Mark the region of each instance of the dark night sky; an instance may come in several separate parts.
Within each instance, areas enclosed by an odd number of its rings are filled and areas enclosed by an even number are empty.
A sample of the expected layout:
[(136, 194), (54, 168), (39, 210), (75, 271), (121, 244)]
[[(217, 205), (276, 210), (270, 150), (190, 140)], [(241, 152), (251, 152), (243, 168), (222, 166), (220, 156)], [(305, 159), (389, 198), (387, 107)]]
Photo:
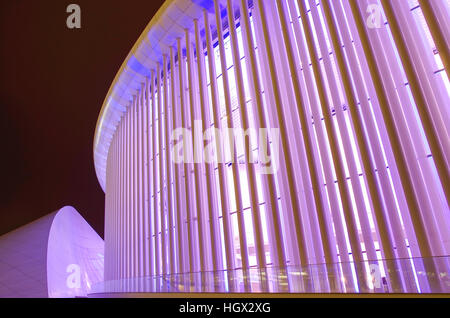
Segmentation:
[[(67, 0), (0, 0), (0, 145), (0, 235), (36, 219), (65, 205), (73, 205), (97, 231), (103, 237), (104, 207), (104, 195), (98, 183), (94, 170), (92, 149), (95, 126), (102, 103), (116, 73), (135, 42), (153, 15), (162, 4), (164, 0)], [(67, 29), (66, 24), (66, 8), (71, 2), (81, 6), (81, 29)]]

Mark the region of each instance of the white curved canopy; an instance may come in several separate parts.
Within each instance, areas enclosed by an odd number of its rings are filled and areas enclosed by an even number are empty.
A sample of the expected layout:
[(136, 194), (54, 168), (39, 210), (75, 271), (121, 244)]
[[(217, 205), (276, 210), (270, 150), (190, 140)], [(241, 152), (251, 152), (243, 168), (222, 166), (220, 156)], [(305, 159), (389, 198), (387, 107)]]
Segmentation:
[(212, 13), (213, 0), (167, 0), (151, 20), (131, 50), (118, 72), (112, 84), (104, 101), (97, 123), (94, 140), (94, 160), (97, 177), (103, 190), (105, 191), (106, 179), (106, 164), (109, 147), (117, 126), (121, 118), (132, 101), (133, 97), (141, 87), (141, 85), (150, 74), (150, 70), (156, 68), (157, 63), (162, 63), (163, 55), (169, 53), (169, 48), (177, 43), (175, 39), (184, 37), (185, 29), (190, 30), (193, 26), (193, 19), (201, 19), (204, 8)]

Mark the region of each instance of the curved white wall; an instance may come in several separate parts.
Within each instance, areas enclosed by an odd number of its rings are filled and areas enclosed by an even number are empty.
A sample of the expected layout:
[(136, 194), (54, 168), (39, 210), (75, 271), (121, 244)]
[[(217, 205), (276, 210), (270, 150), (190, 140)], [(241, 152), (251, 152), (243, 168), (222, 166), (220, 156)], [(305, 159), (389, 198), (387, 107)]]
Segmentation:
[(104, 242), (75, 209), (69, 206), (65, 206), (59, 210), (30, 223), (0, 237), (0, 297), (31, 297), (35, 298), (87, 296), (93, 284), (103, 281), (103, 262)]
[(103, 266), (104, 242), (92, 228), (76, 210), (72, 207), (66, 206), (58, 211), (53, 220), (48, 239), (47, 260), (47, 275), (48, 297), (64, 297), (87, 296), (93, 284), (103, 281)]

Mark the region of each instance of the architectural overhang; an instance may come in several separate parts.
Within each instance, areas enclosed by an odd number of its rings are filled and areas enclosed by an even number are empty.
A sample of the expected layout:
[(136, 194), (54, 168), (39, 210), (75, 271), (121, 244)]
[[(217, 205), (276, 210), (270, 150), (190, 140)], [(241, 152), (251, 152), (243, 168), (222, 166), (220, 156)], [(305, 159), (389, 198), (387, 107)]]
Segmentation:
[(152, 70), (156, 68), (157, 63), (162, 63), (164, 54), (169, 54), (170, 46), (175, 46), (178, 38), (184, 38), (185, 30), (192, 30), (195, 19), (201, 20), (204, 8), (213, 14), (214, 0), (166, 0), (148, 24), (129, 53), (115, 77), (104, 100), (97, 123), (95, 132), (93, 150), (96, 174), (102, 189), (106, 191), (106, 167), (109, 148), (116, 129), (123, 115), (131, 104), (133, 99)]

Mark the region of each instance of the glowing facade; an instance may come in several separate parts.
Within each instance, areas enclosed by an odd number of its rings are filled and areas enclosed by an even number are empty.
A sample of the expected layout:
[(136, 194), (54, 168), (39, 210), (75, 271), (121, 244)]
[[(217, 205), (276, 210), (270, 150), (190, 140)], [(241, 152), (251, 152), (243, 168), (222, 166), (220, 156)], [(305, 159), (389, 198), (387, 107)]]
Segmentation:
[[(437, 292), (450, 290), (449, 273), (450, 264), (449, 161), (450, 88), (448, 79), (450, 6), (448, 1), (301, 0), (251, 1), (174, 0), (166, 1), (141, 36), (122, 66), (108, 93), (99, 118), (94, 143), (95, 165), (99, 181), (106, 194), (105, 233), (105, 288), (110, 291), (219, 291), (352, 292), (356, 291)], [(274, 133), (229, 139), (221, 135), (227, 128), (272, 129)], [(180, 135), (182, 127), (191, 134), (187, 137)]]

